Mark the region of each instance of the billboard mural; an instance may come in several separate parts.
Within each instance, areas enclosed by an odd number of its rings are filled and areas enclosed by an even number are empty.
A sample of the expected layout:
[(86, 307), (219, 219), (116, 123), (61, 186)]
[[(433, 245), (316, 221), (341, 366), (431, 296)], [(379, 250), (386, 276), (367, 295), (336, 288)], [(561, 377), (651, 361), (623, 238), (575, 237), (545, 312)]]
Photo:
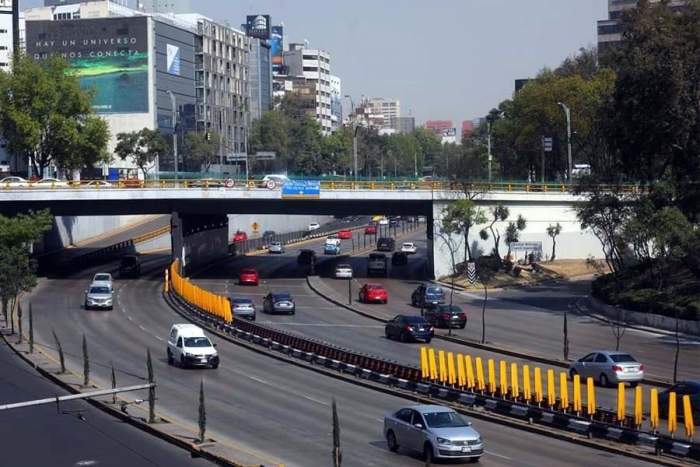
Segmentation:
[(273, 73), (282, 73), (283, 58), (282, 54), (283, 50), (283, 25), (271, 26), (271, 33), (268, 42), (271, 48), (270, 53)]
[(266, 40), (270, 38), (270, 23), (271, 19), (269, 15), (248, 15), (246, 21), (246, 26), (245, 31), (248, 36), (262, 40)]
[(67, 59), (83, 88), (92, 88), (95, 93), (93, 106), (99, 114), (130, 113), (145, 113), (149, 112), (148, 20), (147, 16), (126, 18), (83, 19), (77, 21), (26, 21), (26, 52), (36, 59), (41, 60), (55, 54)]

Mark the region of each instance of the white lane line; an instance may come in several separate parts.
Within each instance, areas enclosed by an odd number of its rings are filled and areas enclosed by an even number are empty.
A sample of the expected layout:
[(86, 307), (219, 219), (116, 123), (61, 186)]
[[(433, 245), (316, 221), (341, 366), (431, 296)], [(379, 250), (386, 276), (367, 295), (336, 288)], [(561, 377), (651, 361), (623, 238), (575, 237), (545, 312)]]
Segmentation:
[(132, 317), (130, 316), (128, 316), (128, 318), (130, 321), (134, 321)]
[(384, 420), (376, 418), (375, 419), (377, 422), (384, 423)]
[(502, 455), (489, 451), (484, 451), (484, 452), (490, 455), (491, 455), (504, 459), (508, 460), (512, 460), (512, 458)]
[(145, 327), (144, 327), (141, 325), (138, 326), (142, 331), (147, 332)]
[(253, 376), (247, 375), (248, 378), (266, 385), (269, 385), (269, 383), (263, 380)]
[(304, 396), (304, 398), (317, 403), (328, 406), (329, 404), (326, 402), (322, 401), (306, 396)]
[(155, 336), (156, 338), (157, 339), (164, 342), (164, 339), (159, 336)]

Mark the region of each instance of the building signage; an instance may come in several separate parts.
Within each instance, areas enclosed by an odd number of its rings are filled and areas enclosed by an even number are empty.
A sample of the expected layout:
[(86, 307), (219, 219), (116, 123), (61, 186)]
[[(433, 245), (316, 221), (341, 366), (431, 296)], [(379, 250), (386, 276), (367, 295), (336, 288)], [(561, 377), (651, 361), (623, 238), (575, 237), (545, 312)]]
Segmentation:
[(245, 28), (247, 36), (259, 39), (266, 40), (270, 38), (271, 27), (270, 20), (271, 22), (270, 15), (248, 15), (246, 22), (246, 28)]
[(445, 137), (449, 137), (456, 136), (457, 132), (456, 128), (447, 128), (449, 129), (444, 129), (442, 132), (442, 136)]
[(542, 242), (514, 242), (509, 245), (512, 251), (542, 251)]
[(283, 198), (320, 198), (320, 181), (316, 180), (289, 180), (284, 182), (281, 194)]
[(166, 57), (167, 73), (175, 75), (180, 76), (180, 48), (174, 45), (167, 44), (166, 51)]
[(246, 161), (248, 155), (244, 152), (235, 152), (233, 153), (228, 153), (226, 156), (226, 160), (229, 162)]
[(38, 60), (43, 60), (54, 54), (67, 59), (81, 86), (86, 89), (91, 88), (95, 90), (93, 106), (99, 114), (132, 113), (147, 113), (149, 109), (148, 17), (83, 19), (72, 21), (26, 21), (26, 53)]
[(270, 151), (258, 151), (257, 153), (256, 151), (255, 159), (258, 160), (274, 160), (276, 157), (276, 152)]
[(282, 25), (271, 26), (271, 33), (268, 42), (270, 46), (270, 54), (273, 73), (281, 73), (283, 64), (283, 32), (284, 26)]
[(544, 139), (543, 137), (544, 151), (547, 152), (552, 152), (553, 143), (551, 137), (545, 137)]

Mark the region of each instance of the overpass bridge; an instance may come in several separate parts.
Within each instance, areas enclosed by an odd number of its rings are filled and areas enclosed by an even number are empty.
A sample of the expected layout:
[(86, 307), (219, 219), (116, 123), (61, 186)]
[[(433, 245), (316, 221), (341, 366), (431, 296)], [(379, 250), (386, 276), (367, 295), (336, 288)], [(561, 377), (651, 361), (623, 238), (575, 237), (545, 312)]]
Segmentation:
[[(399, 184), (387, 182), (323, 182), (317, 196), (287, 198), (278, 187), (271, 189), (253, 186), (207, 186), (207, 182), (195, 188), (183, 181), (138, 181), (136, 187), (130, 182), (107, 187), (58, 187), (54, 186), (0, 187), (0, 215), (12, 215), (33, 210), (48, 209), (56, 216), (121, 215), (136, 214), (172, 214), (172, 249), (174, 257), (179, 258), (184, 248), (202, 249), (205, 244), (212, 248), (208, 255), (225, 255), (224, 247), (228, 242), (228, 214), (303, 214), (343, 216), (352, 215), (426, 215), (428, 222), (429, 260), (436, 278), (449, 273), (451, 268), (451, 250), (464, 251), (459, 238), (446, 243), (440, 229), (441, 212), (445, 206), (470, 194), (476, 204), (487, 208), (501, 204), (509, 207), (512, 221), (521, 213), (528, 221), (528, 227), (521, 236), (521, 241), (542, 241), (544, 252), (548, 251), (546, 227), (559, 222), (563, 228), (558, 239), (557, 258), (584, 258), (590, 255), (600, 257), (602, 253), (599, 243), (592, 234), (582, 232), (572, 209), (579, 197), (571, 193), (566, 185), (492, 184), (407, 183)], [(485, 242), (478, 239), (478, 232), (483, 226), (476, 226), (472, 236), (477, 238), (472, 246), (474, 252), (490, 253), (492, 246), (491, 240)], [(508, 221), (496, 223), (493, 227), (503, 234)], [(630, 192), (635, 187), (623, 187)]]

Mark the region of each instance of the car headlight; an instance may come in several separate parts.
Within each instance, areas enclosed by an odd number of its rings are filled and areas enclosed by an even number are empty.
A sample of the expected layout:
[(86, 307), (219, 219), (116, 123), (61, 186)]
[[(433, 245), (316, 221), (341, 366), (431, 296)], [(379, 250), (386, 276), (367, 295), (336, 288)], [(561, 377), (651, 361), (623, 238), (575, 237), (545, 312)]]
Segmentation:
[(441, 445), (444, 445), (448, 446), (453, 444), (451, 440), (439, 437), (437, 437), (437, 443)]
[(185, 356), (185, 357), (192, 358), (192, 357), (196, 357), (196, 355), (195, 354), (187, 353), (186, 351)]
[(480, 437), (476, 440), (476, 444), (482, 444), (483, 442), (483, 441), (482, 437)]

